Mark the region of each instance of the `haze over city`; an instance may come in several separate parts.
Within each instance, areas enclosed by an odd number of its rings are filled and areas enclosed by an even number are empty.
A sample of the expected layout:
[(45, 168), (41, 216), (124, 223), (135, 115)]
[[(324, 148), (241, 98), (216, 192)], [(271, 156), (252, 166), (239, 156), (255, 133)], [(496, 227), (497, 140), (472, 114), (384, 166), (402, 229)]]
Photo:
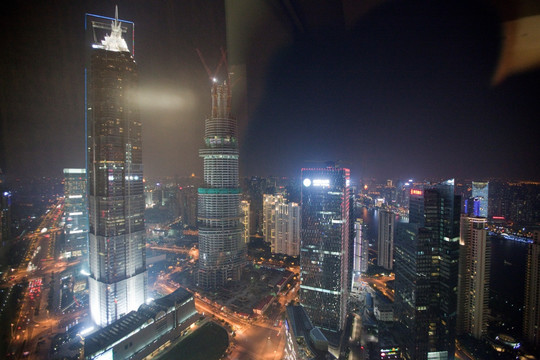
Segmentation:
[[(197, 153), (202, 143), (204, 120), (208, 114), (210, 81), (195, 49), (199, 49), (212, 72), (219, 64), (221, 46), (228, 51), (230, 67), (245, 63), (245, 72), (232, 88), (237, 100), (234, 109), (240, 125), (241, 176), (262, 175), (296, 176), (305, 160), (343, 159), (352, 169), (353, 177), (455, 177), (537, 179), (540, 148), (533, 131), (540, 109), (537, 99), (539, 72), (535, 67), (494, 80), (503, 57), (504, 41), (503, 21), (540, 13), (536, 3), (524, 1), (507, 4), (461, 1), (445, 4), (424, 1), (382, 2), (372, 5), (320, 1), (315, 5), (295, 1), (295, 12), (278, 6), (216, 1), (150, 2), (118, 2), (120, 18), (132, 19), (136, 25), (135, 58), (139, 67), (141, 116), (143, 131), (145, 176), (202, 175), (202, 163)], [(8, 176), (56, 176), (65, 167), (83, 167), (84, 158), (84, 13), (110, 13), (114, 2), (12, 2), (3, 9), (1, 30), (4, 41), (1, 75), (2, 167)], [(223, 66), (217, 78), (224, 78)]]

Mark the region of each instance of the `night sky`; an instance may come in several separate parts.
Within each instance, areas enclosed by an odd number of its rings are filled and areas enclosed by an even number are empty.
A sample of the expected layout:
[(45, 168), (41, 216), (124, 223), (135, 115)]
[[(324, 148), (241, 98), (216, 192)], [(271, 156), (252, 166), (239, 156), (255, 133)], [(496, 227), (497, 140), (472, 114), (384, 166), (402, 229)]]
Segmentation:
[[(218, 66), (221, 47), (228, 47), (230, 65), (245, 64), (245, 76), (234, 82), (240, 131), (241, 176), (266, 175), (296, 176), (308, 160), (341, 160), (352, 168), (353, 177), (407, 178), (460, 177), (479, 179), (493, 177), (540, 180), (540, 143), (537, 123), (540, 119), (540, 72), (537, 67), (493, 81), (504, 50), (502, 22), (523, 16), (540, 14), (540, 7), (524, 0), (503, 8), (496, 2), (371, 1), (356, 5), (354, 1), (317, 1), (269, 1), (227, 0), (227, 6), (221, 1), (118, 1), (120, 18), (135, 21), (135, 58), (139, 66), (145, 176), (202, 175), (202, 161), (197, 152), (203, 145), (204, 118), (210, 111), (210, 81), (195, 49), (199, 48), (210, 68)], [(0, 52), (1, 167), (11, 178), (23, 176), (61, 176), (64, 167), (84, 167), (84, 13), (114, 16), (114, 1), (19, 1), (2, 6), (0, 29), (4, 49)], [(245, 102), (242, 89), (247, 89)]]

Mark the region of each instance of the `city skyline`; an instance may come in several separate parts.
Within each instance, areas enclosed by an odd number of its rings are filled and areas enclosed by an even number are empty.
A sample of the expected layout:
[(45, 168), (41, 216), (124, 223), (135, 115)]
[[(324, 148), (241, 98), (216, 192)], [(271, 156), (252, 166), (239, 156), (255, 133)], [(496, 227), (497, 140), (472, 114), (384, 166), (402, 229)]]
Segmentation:
[[(300, 5), (298, 10), (302, 31), (283, 20), (280, 13), (271, 13), (266, 22), (280, 25), (286, 40), (271, 38), (273, 53), (264, 53), (264, 65), (254, 70), (253, 59), (261, 45), (252, 41), (243, 50), (234, 48), (234, 32), (227, 20), (236, 13), (221, 2), (216, 1), (203, 8), (192, 3), (161, 5), (119, 3), (120, 17), (134, 19), (139, 24), (136, 50), (141, 82), (141, 118), (150, 125), (142, 132), (145, 149), (144, 161), (148, 176), (203, 175), (197, 152), (201, 145), (204, 118), (209, 104), (205, 71), (194, 49), (200, 48), (210, 67), (219, 61), (219, 47), (228, 47), (229, 54), (247, 53), (247, 70), (249, 119), (239, 116), (239, 147), (247, 156), (240, 161), (240, 175), (278, 175), (295, 176), (305, 160), (342, 159), (350, 163), (353, 177), (471, 177), (476, 178), (503, 177), (538, 180), (538, 144), (527, 129), (540, 112), (534, 96), (540, 74), (537, 69), (514, 75), (492, 86), (492, 80), (500, 57), (502, 21), (538, 14), (534, 6), (526, 13), (496, 13), (500, 9), (459, 2), (438, 25), (432, 16), (446, 9), (444, 5), (423, 6), (423, 1), (399, 5), (386, 1), (352, 22), (339, 11), (330, 11), (324, 18), (319, 14), (332, 6), (325, 2), (311, 14)], [(54, 4), (11, 4), (2, 29), (7, 42), (3, 60), (1, 103), (3, 109), (0, 165), (9, 177), (61, 175), (62, 168), (84, 166), (84, 148), (79, 145), (84, 137), (84, 58), (82, 49), (84, 13), (111, 13), (113, 5), (106, 3), (60, 3)], [(421, 25), (421, 29), (405, 20), (409, 14)], [(384, 26), (389, 20), (398, 31), (390, 31)], [(465, 10), (468, 15), (458, 21), (458, 10)], [(312, 142), (326, 133), (328, 141)], [(32, 106), (24, 106), (24, 98), (32, 98)], [(255, 160), (266, 151), (266, 162)], [(437, 30), (428, 37), (423, 28)]]

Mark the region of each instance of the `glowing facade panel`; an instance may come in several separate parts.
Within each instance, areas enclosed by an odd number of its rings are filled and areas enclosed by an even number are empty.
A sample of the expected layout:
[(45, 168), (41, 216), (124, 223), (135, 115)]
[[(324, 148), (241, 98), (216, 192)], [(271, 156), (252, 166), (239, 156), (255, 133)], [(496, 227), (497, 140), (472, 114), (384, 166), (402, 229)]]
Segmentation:
[(64, 169), (64, 192), (65, 196), (64, 207), (65, 224), (64, 229), (65, 236), (64, 257), (76, 257), (88, 253), (88, 217), (86, 189), (87, 180), (85, 169)]
[(473, 215), (476, 216), (487, 218), (488, 216), (489, 189), (489, 182), (480, 182), (472, 181), (472, 196), (474, 203)]
[[(98, 326), (106, 326), (145, 303), (147, 282), (145, 243), (142, 149), (142, 130), (136, 98), (138, 83), (137, 67), (131, 53), (122, 49), (108, 50), (102, 46), (90, 46), (89, 63), (87, 71), (87, 160), (89, 211), (89, 265), (90, 307), (92, 319)], [(122, 25), (116, 20), (87, 15), (87, 34), (105, 28), (113, 22), (114, 32), (123, 31)]]
[(241, 218), (242, 216), (240, 207), (241, 191), (239, 187), (238, 151), (236, 121), (230, 114), (231, 95), (230, 88), (226, 83), (222, 84), (214, 83), (212, 87), (212, 115), (205, 122), (205, 148), (200, 150), (199, 154), (204, 160), (204, 184), (198, 192), (199, 252), (199, 263), (198, 284), (204, 288), (214, 288), (225, 285), (227, 281), (238, 281), (246, 261), (246, 246)]

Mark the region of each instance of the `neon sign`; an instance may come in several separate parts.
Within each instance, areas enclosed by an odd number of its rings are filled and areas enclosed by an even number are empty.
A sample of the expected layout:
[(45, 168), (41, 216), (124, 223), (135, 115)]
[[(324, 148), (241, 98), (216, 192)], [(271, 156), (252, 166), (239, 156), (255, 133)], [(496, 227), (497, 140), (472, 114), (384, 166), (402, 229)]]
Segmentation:
[(411, 189), (410, 192), (411, 195), (423, 195), (423, 191), (421, 190), (415, 189)]
[(328, 179), (315, 179), (313, 180), (313, 184), (314, 186), (323, 187), (329, 187), (330, 185), (330, 180)]

